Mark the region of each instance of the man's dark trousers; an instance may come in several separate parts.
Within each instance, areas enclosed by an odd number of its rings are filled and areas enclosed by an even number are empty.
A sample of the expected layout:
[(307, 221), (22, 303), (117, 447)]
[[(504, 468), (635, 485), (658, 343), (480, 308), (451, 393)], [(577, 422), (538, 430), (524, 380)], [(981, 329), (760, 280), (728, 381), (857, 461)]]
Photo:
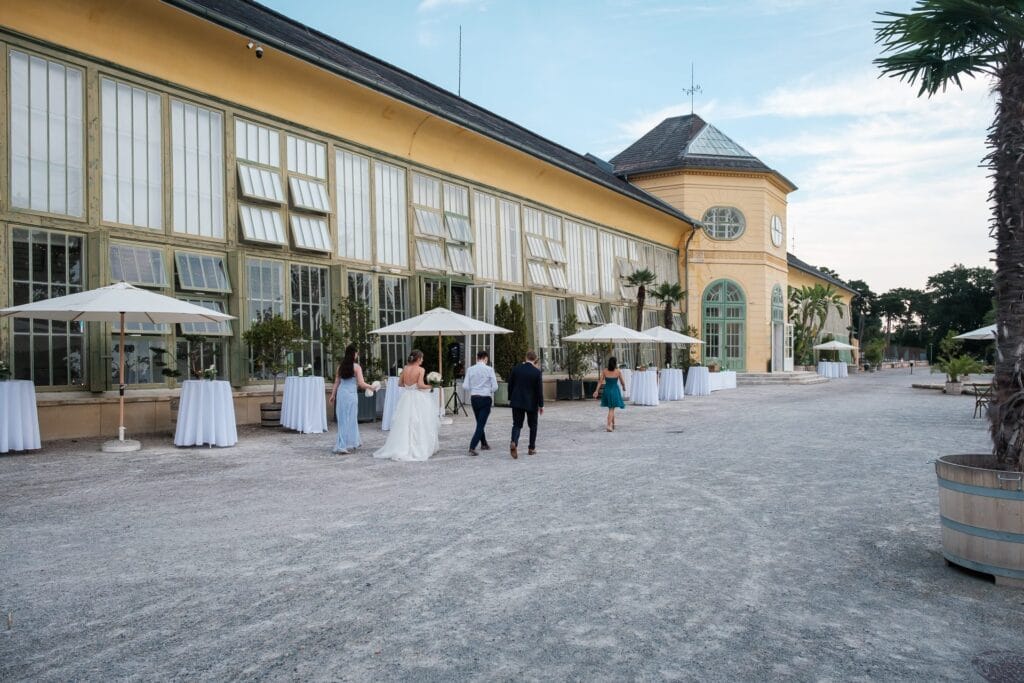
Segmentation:
[(485, 429), (487, 421), (491, 412), (492, 405), (492, 401), (491, 397), (485, 396), (471, 396), (471, 404), (476, 420), (476, 429), (472, 437), (470, 445), (470, 449), (475, 450), (479, 443), (487, 447), (488, 443), (485, 434)]
[(525, 420), (529, 429), (529, 449), (534, 450), (536, 446), (536, 438), (538, 423), (538, 411), (526, 411), (525, 409), (513, 408), (512, 411), (513, 421), (513, 425), (511, 437), (512, 442), (518, 444), (521, 431)]

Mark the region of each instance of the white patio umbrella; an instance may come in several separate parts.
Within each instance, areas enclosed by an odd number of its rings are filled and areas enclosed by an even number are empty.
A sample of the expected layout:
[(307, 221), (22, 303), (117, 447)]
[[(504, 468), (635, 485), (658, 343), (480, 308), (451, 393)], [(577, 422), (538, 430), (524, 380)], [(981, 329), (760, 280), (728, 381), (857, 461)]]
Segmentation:
[(997, 332), (997, 326), (994, 324), (976, 329), (954, 337), (954, 339), (967, 340), (985, 340), (990, 341), (994, 340)]
[(142, 445), (137, 441), (125, 439), (124, 412), (125, 377), (124, 369), (125, 323), (169, 324), (193, 322), (221, 322), (234, 319), (232, 316), (121, 282), (113, 285), (21, 305), (0, 309), (0, 317), (32, 318), (71, 322), (120, 322), (119, 367), (119, 420), (118, 439), (104, 444), (103, 450), (117, 452), (137, 451)]
[(656, 326), (643, 331), (643, 333), (662, 343), (675, 344), (702, 344), (705, 343), (696, 338), (676, 332), (660, 326)]
[[(451, 311), (441, 306), (416, 316), (369, 332), (378, 335), (427, 336), (438, 336), (438, 371), (442, 371), (442, 351), (441, 337), (446, 336), (460, 336), (474, 334), (509, 334), (511, 330), (471, 318)], [(443, 400), (443, 396), (439, 396), (439, 402)]]
[(658, 340), (648, 335), (614, 323), (609, 323), (589, 329), (561, 338), (562, 341), (579, 342), (610, 343), (650, 343)]
[(831, 341), (816, 345), (812, 347), (815, 350), (827, 350), (831, 351), (852, 350), (856, 347), (852, 346), (852, 345), (833, 340)]

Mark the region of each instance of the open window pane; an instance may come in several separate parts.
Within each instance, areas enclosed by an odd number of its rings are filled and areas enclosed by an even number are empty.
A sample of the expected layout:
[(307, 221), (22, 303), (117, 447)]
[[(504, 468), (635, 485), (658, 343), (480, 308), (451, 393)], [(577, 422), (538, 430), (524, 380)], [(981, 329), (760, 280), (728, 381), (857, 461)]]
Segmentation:
[(529, 255), (534, 258), (545, 259), (550, 259), (551, 257), (547, 247), (547, 243), (541, 238), (531, 235), (527, 235), (527, 243), (530, 254)]
[(591, 322), (596, 325), (606, 324), (608, 322), (604, 314), (602, 306), (599, 304), (590, 304), (589, 306)]
[(305, 209), (327, 214), (330, 210), (329, 198), (325, 184), (300, 178), (289, 177), (292, 204), (297, 208)]
[(559, 263), (567, 263), (568, 261), (565, 250), (560, 242), (549, 241), (547, 244), (551, 254), (551, 259)]
[(109, 249), (111, 279), (115, 282), (123, 281), (133, 284), (165, 287), (169, 284), (161, 250), (153, 248), (140, 247), (122, 244), (111, 244)]
[(332, 246), (328, 224), (325, 219), (296, 215), (292, 215), (290, 219), (294, 243), (297, 248), (326, 252), (332, 252)]
[(575, 305), (576, 311), (576, 316), (579, 323), (588, 324), (591, 322), (590, 318), (589, 307), (587, 302), (577, 301)]
[(564, 267), (557, 265), (550, 265), (547, 267), (549, 272), (551, 281), (553, 287), (561, 289), (568, 289), (568, 285)]
[(279, 210), (240, 204), (239, 210), (243, 236), (247, 240), (277, 244), (285, 244), (286, 242), (281, 214)]
[[(206, 322), (200, 322), (180, 323), (181, 334), (185, 335), (230, 336), (232, 333), (230, 321), (217, 322), (210, 321)], [(201, 306), (220, 313), (224, 313), (224, 306), (221, 301), (212, 299), (185, 299), (186, 302), (199, 306)]]
[(452, 239), (459, 241), (468, 243), (473, 241), (470, 223), (467, 217), (455, 214), (445, 213), (445, 222), (449, 233)]
[(447, 253), (452, 270), (461, 274), (473, 274), (474, 272), (471, 253), (467, 248), (455, 245), (447, 245)]
[(534, 261), (527, 261), (530, 283), (539, 286), (550, 287), (551, 284), (546, 265), (542, 263)]
[(230, 292), (231, 290), (223, 257), (189, 252), (176, 252), (175, 257), (178, 285), (180, 289), (202, 291)]
[(417, 262), (421, 269), (439, 270), (443, 271), (447, 269), (443, 252), (440, 244), (434, 241), (420, 240), (416, 240)]
[(241, 193), (245, 197), (278, 203), (283, 203), (284, 195), (280, 175), (277, 171), (257, 167), (239, 163), (238, 167)]
[(441, 213), (422, 208), (415, 208), (414, 213), (415, 227), (418, 234), (427, 235), (437, 237), (444, 237), (445, 233), (441, 223)]

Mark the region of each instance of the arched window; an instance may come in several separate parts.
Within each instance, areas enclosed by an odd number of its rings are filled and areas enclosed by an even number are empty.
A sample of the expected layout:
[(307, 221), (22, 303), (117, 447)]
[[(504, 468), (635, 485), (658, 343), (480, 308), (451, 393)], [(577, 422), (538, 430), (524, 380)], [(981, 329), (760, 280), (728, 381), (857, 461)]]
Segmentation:
[(741, 370), (745, 369), (745, 332), (746, 302), (742, 289), (735, 283), (729, 280), (717, 280), (706, 288), (703, 298), (704, 355), (706, 362), (716, 361), (722, 369)]
[(705, 231), (710, 238), (722, 240), (730, 240), (738, 238), (745, 231), (745, 219), (742, 213), (734, 207), (716, 206), (708, 209), (701, 220)]
[(777, 284), (773, 287), (771, 299), (771, 308), (772, 322), (784, 322), (785, 320), (784, 300), (781, 286)]

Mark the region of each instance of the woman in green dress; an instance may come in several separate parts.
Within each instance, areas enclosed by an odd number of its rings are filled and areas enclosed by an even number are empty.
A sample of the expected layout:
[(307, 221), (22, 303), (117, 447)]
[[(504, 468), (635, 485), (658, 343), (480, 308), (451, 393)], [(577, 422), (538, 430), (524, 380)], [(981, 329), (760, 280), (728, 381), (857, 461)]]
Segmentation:
[(603, 385), (604, 389), (601, 399), (600, 405), (609, 409), (606, 420), (606, 431), (611, 432), (615, 429), (615, 408), (625, 408), (622, 396), (625, 384), (621, 371), (617, 368), (617, 361), (615, 357), (610, 357), (606, 369), (602, 371), (598, 387), (594, 394), (594, 398), (597, 398)]

